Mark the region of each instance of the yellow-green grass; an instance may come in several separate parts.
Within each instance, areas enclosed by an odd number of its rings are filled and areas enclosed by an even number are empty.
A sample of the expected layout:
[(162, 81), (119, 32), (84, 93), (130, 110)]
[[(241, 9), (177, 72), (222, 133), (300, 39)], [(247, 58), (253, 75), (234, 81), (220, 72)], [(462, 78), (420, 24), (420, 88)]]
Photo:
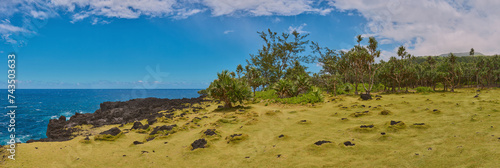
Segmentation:
[[(163, 138), (157, 138), (149, 142), (145, 141), (148, 134), (128, 131), (113, 141), (95, 141), (94, 136), (101, 132), (119, 125), (112, 125), (88, 130), (90, 143), (79, 142), (86, 136), (79, 136), (73, 140), (62, 142), (38, 142), (26, 144), (18, 144), (15, 161), (5, 159), (0, 163), (0, 167), (189, 167), (498, 167), (500, 163), (500, 104), (498, 97), (500, 90), (482, 90), (479, 98), (473, 98), (476, 90), (468, 89), (458, 89), (457, 93), (395, 94), (382, 95), (381, 100), (362, 101), (353, 96), (338, 96), (335, 101), (327, 102), (333, 97), (326, 97), (324, 102), (313, 105), (289, 105), (257, 103), (248, 105), (244, 112), (236, 110), (214, 110), (218, 106), (214, 103), (204, 111), (188, 114), (184, 118), (155, 123), (151, 128), (158, 126), (176, 124), (180, 127), (178, 131)], [(191, 142), (204, 137), (208, 142), (207, 148), (191, 149)], [(244, 134), (244, 138), (236, 143), (230, 143), (224, 138), (234, 134)], [(218, 134), (223, 134), (211, 139), (202, 133), (207, 129), (216, 129)], [(354, 117), (352, 113), (370, 111), (369, 115)], [(360, 130), (360, 125), (375, 125), (369, 130)], [(390, 125), (391, 120), (402, 121), (404, 125)], [(332, 141), (319, 146), (313, 144), (321, 140)], [(187, 125), (195, 116), (202, 119)], [(344, 146), (344, 141), (350, 141), (355, 146)], [(119, 128), (123, 130), (132, 127), (131, 123)], [(390, 111), (390, 115), (379, 115), (384, 110)], [(144, 142), (144, 144), (132, 145), (134, 141)], [(416, 123), (424, 123), (424, 125), (413, 125)], [(220, 119), (231, 120), (226, 122)]]

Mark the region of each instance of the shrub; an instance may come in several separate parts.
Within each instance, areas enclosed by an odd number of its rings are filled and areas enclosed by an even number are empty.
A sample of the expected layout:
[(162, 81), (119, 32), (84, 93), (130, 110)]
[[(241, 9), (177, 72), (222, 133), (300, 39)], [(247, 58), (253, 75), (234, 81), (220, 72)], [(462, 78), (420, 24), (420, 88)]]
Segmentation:
[(237, 103), (235, 102), (243, 103), (244, 100), (248, 100), (251, 96), (251, 91), (246, 83), (234, 78), (226, 69), (222, 72), (217, 74), (219, 79), (214, 80), (207, 89), (208, 95), (212, 97), (220, 100), (225, 102), (225, 107), (232, 107), (232, 103)]
[(434, 90), (432, 88), (428, 87), (417, 87), (416, 89), (418, 94), (419, 93), (425, 93), (434, 92)]

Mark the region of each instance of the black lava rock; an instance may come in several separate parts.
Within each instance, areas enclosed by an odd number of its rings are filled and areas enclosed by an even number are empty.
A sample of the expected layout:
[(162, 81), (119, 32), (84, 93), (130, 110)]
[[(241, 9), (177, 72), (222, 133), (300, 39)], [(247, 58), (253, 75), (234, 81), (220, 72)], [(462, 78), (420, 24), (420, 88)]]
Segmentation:
[(395, 121), (391, 120), (390, 125), (395, 125), (401, 123), (401, 121)]
[(138, 121), (134, 122), (133, 126), (131, 127), (132, 131), (134, 129), (141, 129), (143, 126), (144, 125), (140, 122), (136, 122)]
[(369, 94), (361, 94), (361, 96), (360, 96), (362, 100), (368, 100), (372, 99), (371, 95)]
[(141, 144), (145, 144), (143, 142), (135, 141), (132, 143), (135, 145)]
[(191, 145), (193, 149), (191, 150), (194, 150), (198, 148), (205, 148), (205, 146), (207, 143), (208, 142), (204, 139), (197, 139), (199, 140), (195, 140)]
[(373, 128), (375, 126), (373, 125), (361, 125), (360, 128)]
[(106, 134), (114, 136), (118, 135), (121, 131), (119, 128), (115, 127), (113, 128), (112, 128), (106, 131), (100, 133), (101, 135)]
[(318, 141), (313, 144), (320, 146), (318, 145), (321, 145), (325, 143), (331, 143), (331, 141), (320, 140), (322, 141)]
[(215, 129), (207, 129), (204, 133), (205, 135), (210, 136), (217, 135), (215, 131)]
[(347, 146), (353, 146), (356, 144), (349, 142), (351, 141), (348, 141), (344, 142), (344, 145)]
[(168, 126), (167, 125), (159, 126), (155, 127), (151, 133), (148, 135), (152, 135), (157, 134), (158, 131), (165, 131), (165, 130), (169, 131), (171, 130), (175, 127), (177, 127), (177, 125), (175, 124)]

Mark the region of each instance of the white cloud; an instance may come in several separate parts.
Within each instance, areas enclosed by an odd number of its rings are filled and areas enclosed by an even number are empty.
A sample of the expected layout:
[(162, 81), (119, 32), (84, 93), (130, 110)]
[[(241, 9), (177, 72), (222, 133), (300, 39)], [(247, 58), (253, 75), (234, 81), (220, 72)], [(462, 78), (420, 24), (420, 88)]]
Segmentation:
[(234, 30), (227, 30), (222, 33), (227, 34), (234, 32)]
[(318, 5), (313, 2), (315, 1), (307, 0), (202, 0), (202, 4), (210, 8), (212, 15), (217, 16), (225, 15), (242, 14), (248, 14), (256, 16), (280, 15), (287, 16), (297, 15), (303, 13), (309, 12), (314, 13), (318, 13), (324, 15), (329, 13), (332, 9), (328, 8), (324, 8), (316, 7)]
[(305, 23), (304, 23), (302, 24), (301, 25), (297, 27), (289, 26), (288, 31), (290, 34), (294, 31), (296, 31), (301, 34), (304, 34), (311, 33), (302, 29), (306, 26), (308, 25)]
[(394, 42), (407, 45), (410, 53), (416, 55), (436, 55), (449, 52), (464, 52), (473, 47), (477, 51), (486, 54), (495, 54), (500, 53), (500, 49), (498, 45), (500, 41), (500, 11), (497, 9), (500, 5), (500, 1), (493, 0), (473, 1), (443, 1), (425, 0), (421, 1), (377, 0), (335, 0), (328, 3), (341, 11), (351, 12), (355, 11), (368, 20), (365, 33), (375, 34), (382, 44), (386, 44)]

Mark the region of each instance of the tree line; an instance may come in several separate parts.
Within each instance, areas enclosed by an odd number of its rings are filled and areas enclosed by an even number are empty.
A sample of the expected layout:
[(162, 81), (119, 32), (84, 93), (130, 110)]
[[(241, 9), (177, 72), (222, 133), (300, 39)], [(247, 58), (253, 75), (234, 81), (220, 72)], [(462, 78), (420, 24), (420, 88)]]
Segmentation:
[[(349, 51), (337, 50), (323, 46), (318, 43), (307, 40), (308, 34), (303, 34), (296, 32), (279, 34), (268, 29), (267, 31), (258, 32), (264, 43), (256, 54), (251, 54), (245, 66), (237, 65), (235, 72), (224, 71), (218, 74), (218, 79), (214, 80), (206, 90), (200, 92), (225, 101), (227, 106), (231, 107), (232, 103), (244, 100), (254, 96), (257, 90), (273, 90), (281, 98), (292, 97), (310, 92), (313, 87), (317, 87), (335, 95), (345, 93), (352, 89), (356, 95), (361, 93), (370, 94), (375, 87), (384, 92), (405, 92), (418, 87), (426, 87), (435, 91), (437, 87), (441, 88), (445, 91), (454, 92), (456, 88), (465, 87), (475, 87), (480, 88), (500, 86), (500, 59), (499, 55), (489, 56), (474, 56), (474, 49), (470, 49), (470, 56), (458, 57), (451, 53), (447, 57), (434, 56), (416, 57), (408, 52), (404, 46), (398, 47), (397, 56), (393, 56), (387, 61), (375, 62), (380, 56), (381, 52), (378, 47), (378, 43), (375, 37), (368, 37), (368, 45), (361, 44), (365, 38), (360, 35), (356, 36), (357, 42)], [(321, 65), (322, 69), (317, 73), (310, 73), (304, 64), (315, 63)], [(308, 47), (312, 54), (304, 54)]]

